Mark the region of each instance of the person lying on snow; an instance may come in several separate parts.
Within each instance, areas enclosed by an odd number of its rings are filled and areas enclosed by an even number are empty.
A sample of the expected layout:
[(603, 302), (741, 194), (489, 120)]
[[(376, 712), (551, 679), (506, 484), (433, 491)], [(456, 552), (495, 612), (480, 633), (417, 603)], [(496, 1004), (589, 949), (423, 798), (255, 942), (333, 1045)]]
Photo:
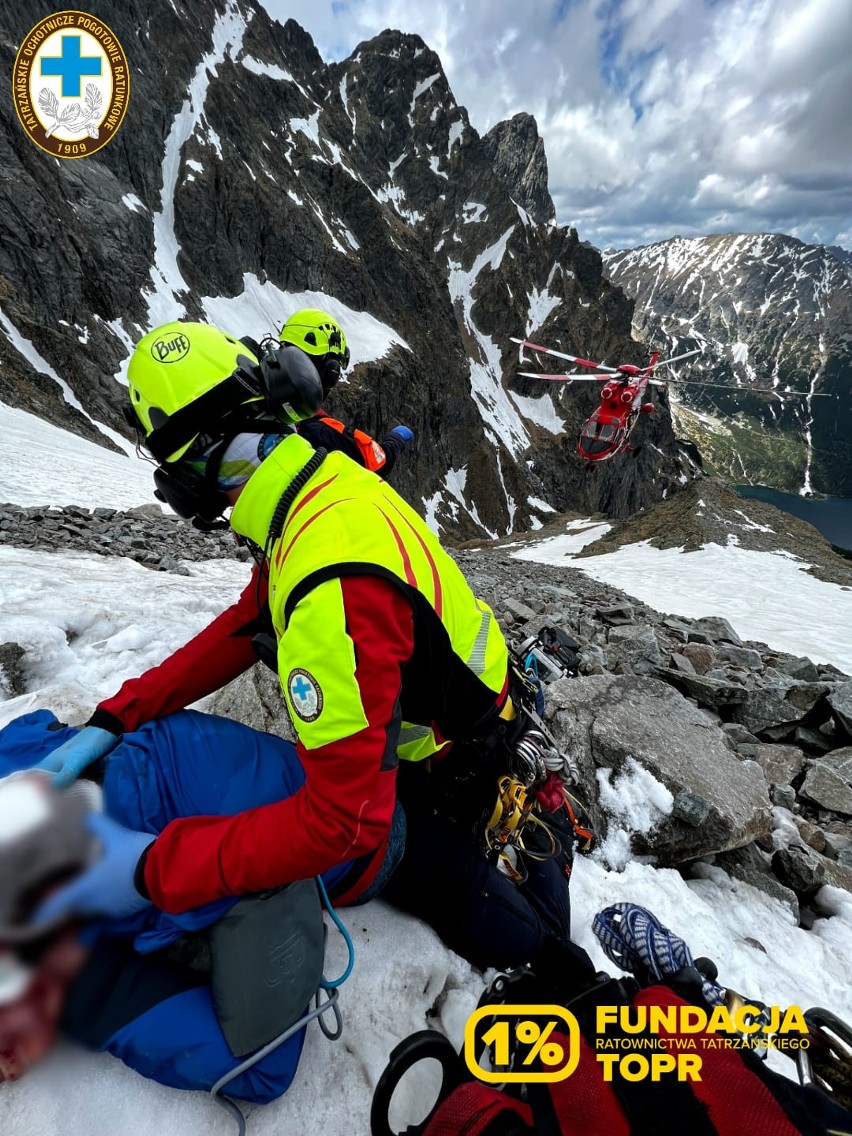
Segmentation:
[[(277, 802), (301, 788), (305, 775), (290, 744), (228, 720), (184, 710), (122, 735), (105, 764), (102, 789), (84, 777), (66, 790), (55, 790), (42, 769), (15, 773), (79, 735), (43, 710), (22, 717), (0, 731), (1, 818), (15, 810), (14, 837), (0, 843), (0, 1080), (17, 1079), (50, 1048), (59, 1031), (87, 1047), (110, 1052), (141, 1073), (176, 1088), (207, 1090), (236, 1069), (245, 1055), (268, 1043), (288, 1026), (286, 984), (275, 987), (275, 954), (268, 951), (258, 966), (249, 936), (292, 914), (286, 891), (265, 899), (267, 918), (259, 925), (255, 908), (243, 909), (235, 897), (222, 897), (184, 912), (169, 914), (132, 892), (132, 860), (174, 816), (194, 812), (213, 817)], [(286, 1091), (297, 1068), (305, 1027), (229, 1084), (229, 1092), (252, 1101), (267, 1101)], [(321, 874), (324, 886), (338, 892), (352, 864), (342, 863)], [(219, 944), (205, 933), (224, 926), (235, 941), (212, 958)], [(72, 923), (72, 912), (84, 916), (101, 909), (103, 917)], [(254, 1021), (232, 1020), (255, 1003)], [(316, 982), (296, 1007), (296, 1019), (316, 988)], [(80, 789), (86, 793), (86, 827), (81, 819)], [(70, 879), (63, 894), (55, 885)]]
[[(544, 948), (572, 952), (568, 882), (575, 834), (561, 793), (547, 798), (560, 815), (533, 809), (512, 765), (520, 742), (530, 742), (529, 718), (515, 706), (518, 681), (497, 622), (422, 520), (385, 482), (338, 452), (315, 451), (291, 426), (314, 412), (323, 394), (317, 371), (302, 352), (289, 345), (253, 364), (241, 344), (207, 325), (187, 323), (150, 332), (134, 350), (128, 374), (131, 402), (157, 466), (157, 492), (182, 516), (210, 523), (230, 508), (230, 525), (257, 561), (244, 597), (185, 646), (99, 705), (86, 727), (40, 762), (63, 786), (87, 771), (131, 786), (132, 810), (118, 809), (95, 866), (49, 900), (41, 917), (64, 914), (129, 919), (136, 951), (142, 946), (135, 920), (171, 920), (187, 927), (224, 902), (322, 875), (336, 905), (365, 901), (378, 894), (432, 925), (448, 946), (481, 968), (531, 963)], [(75, 981), (86, 1026), (77, 1035), (158, 1079), (170, 1081), (190, 1016), (171, 1017), (171, 998), (151, 1008), (126, 997), (145, 983), (122, 976), (160, 965), (111, 940), (87, 963)], [(278, 673), (297, 745), (207, 716), (175, 713), (245, 671), (257, 659), (255, 646)], [(485, 828), (499, 826), (508, 800), (511, 827), (535, 810), (539, 822), (512, 880), (486, 852)], [(239, 1088), (246, 1099), (267, 1100), (286, 1090), (293, 1070), (270, 1072), (264, 1059)], [(186, 1087), (210, 1087), (220, 1067), (205, 1051), (181, 1074)], [(157, 1061), (141, 1057), (152, 1043), (145, 1030), (167, 1014), (168, 1029), (157, 1028)], [(154, 810), (139, 801), (136, 784), (155, 789)]]

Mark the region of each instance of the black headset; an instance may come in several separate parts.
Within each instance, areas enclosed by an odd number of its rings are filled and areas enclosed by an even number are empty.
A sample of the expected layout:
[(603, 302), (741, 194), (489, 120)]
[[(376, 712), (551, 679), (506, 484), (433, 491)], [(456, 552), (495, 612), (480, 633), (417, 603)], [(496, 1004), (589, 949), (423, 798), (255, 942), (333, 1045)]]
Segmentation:
[[(319, 372), (324, 394), (328, 394), (339, 380), (343, 371), (348, 367), (351, 357), (350, 349), (346, 346), (341, 353), (341, 334), (339, 330), (333, 330), (327, 333), (328, 352), (323, 356), (309, 356)], [(309, 330), (304, 337), (304, 342), (318, 347), (314, 330)]]
[[(227, 497), (218, 486), (218, 473), (223, 454), (235, 436), (242, 432), (287, 432), (295, 422), (312, 416), (321, 405), (323, 390), (319, 372), (310, 357), (297, 347), (283, 344), (256, 363), (243, 356), (238, 357), (236, 369), (230, 376), (194, 401), (158, 423), (143, 442), (158, 463), (154, 476), (156, 497), (201, 530), (227, 526), (219, 519), (229, 504)], [(189, 442), (205, 436), (221, 439), (206, 461), (204, 473), (195, 472), (184, 458), (168, 463), (168, 456)], [(133, 407), (128, 406), (124, 415), (138, 433), (139, 422)], [(259, 397), (263, 400), (254, 404), (248, 401)]]
[[(349, 365), (351, 355), (348, 345), (340, 354), (341, 340), (341, 333), (337, 330), (333, 330), (328, 337), (329, 351), (323, 359), (320, 368), (320, 377), (325, 394), (338, 382), (342, 373)], [(336, 348), (337, 352), (332, 351)]]
[(319, 363), (319, 373), (324, 394), (328, 394), (340, 379), (343, 369), (341, 362), (340, 357), (332, 354), (327, 354)]

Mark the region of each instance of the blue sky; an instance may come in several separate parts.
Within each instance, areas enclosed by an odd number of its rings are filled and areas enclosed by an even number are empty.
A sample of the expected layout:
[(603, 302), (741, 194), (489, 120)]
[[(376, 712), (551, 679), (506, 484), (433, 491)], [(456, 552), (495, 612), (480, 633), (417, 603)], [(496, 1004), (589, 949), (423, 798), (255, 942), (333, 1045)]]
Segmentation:
[(263, 0), (268, 11), (279, 20), (295, 19), (309, 32), (326, 60), (345, 58), (362, 41), (389, 27), (420, 35), (439, 54), (457, 100), (468, 109), (472, 125), (481, 132), (522, 109), (536, 116), (548, 156), (551, 190), (560, 223), (576, 225), (582, 237), (601, 247), (634, 246), (674, 235), (691, 236), (727, 231), (783, 231), (810, 243), (852, 243), (852, 0), (523, 0), (277, 0)]

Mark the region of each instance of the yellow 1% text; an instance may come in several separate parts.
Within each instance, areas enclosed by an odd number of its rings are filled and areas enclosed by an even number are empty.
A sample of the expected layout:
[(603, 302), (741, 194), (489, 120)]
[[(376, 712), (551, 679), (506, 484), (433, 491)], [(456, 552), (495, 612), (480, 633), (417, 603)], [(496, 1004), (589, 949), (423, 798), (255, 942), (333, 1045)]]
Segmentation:
[[(476, 1010), (466, 1022), (464, 1055), (468, 1068), (479, 1079), (492, 1083), (547, 1081), (560, 1081), (571, 1075), (578, 1063), (580, 1052), (579, 1029), (576, 1017), (563, 1007), (556, 1005), (491, 1005)], [(486, 1068), (480, 1063), (487, 1056), (490, 1067)]]

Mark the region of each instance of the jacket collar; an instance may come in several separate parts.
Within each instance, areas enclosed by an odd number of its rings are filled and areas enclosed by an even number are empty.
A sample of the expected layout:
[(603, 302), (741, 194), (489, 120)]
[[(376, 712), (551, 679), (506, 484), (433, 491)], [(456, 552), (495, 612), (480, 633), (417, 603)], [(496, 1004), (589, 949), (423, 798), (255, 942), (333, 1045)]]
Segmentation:
[(235, 532), (251, 541), (262, 549), (265, 547), (273, 515), (282, 495), (293, 479), (316, 452), (307, 440), (295, 433), (286, 437), (257, 468), (244, 487), (231, 512), (230, 525)]

